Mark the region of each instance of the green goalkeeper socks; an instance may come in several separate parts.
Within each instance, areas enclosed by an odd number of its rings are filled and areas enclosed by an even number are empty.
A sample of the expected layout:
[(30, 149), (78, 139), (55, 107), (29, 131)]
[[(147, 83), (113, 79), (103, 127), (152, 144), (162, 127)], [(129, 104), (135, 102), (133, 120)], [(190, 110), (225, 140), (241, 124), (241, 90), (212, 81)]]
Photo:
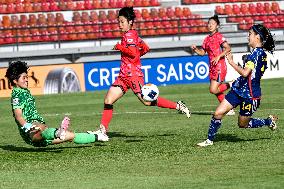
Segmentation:
[(41, 134), (42, 138), (46, 140), (54, 140), (55, 138), (55, 133), (57, 129), (55, 128), (48, 128), (44, 130), (43, 130)]
[(79, 144), (85, 144), (92, 143), (96, 141), (96, 135), (85, 133), (75, 133), (75, 137), (73, 141), (74, 143)]
[[(75, 138), (74, 136), (73, 142), (77, 144), (86, 144), (95, 142), (97, 140), (97, 136), (92, 134), (84, 133), (75, 133)], [(42, 131), (41, 135), (43, 139), (48, 140), (54, 140), (55, 138), (55, 133), (57, 129), (55, 128), (48, 128), (43, 131)]]

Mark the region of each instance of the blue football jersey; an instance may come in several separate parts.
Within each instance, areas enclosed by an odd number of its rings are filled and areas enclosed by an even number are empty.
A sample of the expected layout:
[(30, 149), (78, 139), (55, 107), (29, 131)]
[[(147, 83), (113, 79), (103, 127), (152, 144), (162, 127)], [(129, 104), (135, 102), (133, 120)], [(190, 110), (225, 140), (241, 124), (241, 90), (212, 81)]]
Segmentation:
[(232, 88), (238, 95), (244, 98), (255, 99), (257, 99), (261, 97), (261, 93), (260, 80), (264, 73), (267, 68), (267, 55), (263, 49), (264, 48), (256, 48), (245, 58), (244, 63), (244, 67), (248, 67), (252, 69), (251, 73), (246, 77), (241, 76), (237, 78), (237, 80), (233, 83)]

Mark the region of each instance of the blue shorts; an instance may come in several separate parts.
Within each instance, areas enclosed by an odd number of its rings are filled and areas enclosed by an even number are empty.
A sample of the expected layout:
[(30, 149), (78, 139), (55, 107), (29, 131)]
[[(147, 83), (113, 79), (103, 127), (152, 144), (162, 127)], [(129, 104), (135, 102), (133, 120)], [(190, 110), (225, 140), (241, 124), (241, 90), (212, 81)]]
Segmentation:
[(241, 97), (235, 92), (232, 90), (230, 90), (226, 96), (225, 97), (225, 98), (234, 108), (240, 105), (240, 110), (239, 114), (242, 116), (252, 116), (255, 111), (259, 108), (260, 104), (260, 99), (249, 99)]

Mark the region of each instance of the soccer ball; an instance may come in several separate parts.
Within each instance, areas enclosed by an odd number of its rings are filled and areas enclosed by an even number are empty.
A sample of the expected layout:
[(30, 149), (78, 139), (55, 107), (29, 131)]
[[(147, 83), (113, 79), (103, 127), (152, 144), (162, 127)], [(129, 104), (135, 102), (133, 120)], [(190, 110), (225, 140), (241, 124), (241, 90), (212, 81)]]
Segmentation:
[(145, 84), (141, 89), (142, 98), (146, 101), (150, 102), (154, 101), (158, 98), (159, 94), (159, 90), (157, 86), (153, 84), (149, 83), (147, 84)]

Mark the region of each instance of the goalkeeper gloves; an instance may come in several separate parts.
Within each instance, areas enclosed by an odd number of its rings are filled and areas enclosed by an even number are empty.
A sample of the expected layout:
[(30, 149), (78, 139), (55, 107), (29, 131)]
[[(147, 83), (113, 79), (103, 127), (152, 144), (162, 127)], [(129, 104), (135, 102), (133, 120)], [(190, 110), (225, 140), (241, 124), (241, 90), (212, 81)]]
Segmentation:
[(27, 123), (24, 124), (22, 128), (24, 131), (24, 132), (28, 133), (26, 132), (30, 131), (30, 129), (34, 126), (32, 124), (27, 122)]

